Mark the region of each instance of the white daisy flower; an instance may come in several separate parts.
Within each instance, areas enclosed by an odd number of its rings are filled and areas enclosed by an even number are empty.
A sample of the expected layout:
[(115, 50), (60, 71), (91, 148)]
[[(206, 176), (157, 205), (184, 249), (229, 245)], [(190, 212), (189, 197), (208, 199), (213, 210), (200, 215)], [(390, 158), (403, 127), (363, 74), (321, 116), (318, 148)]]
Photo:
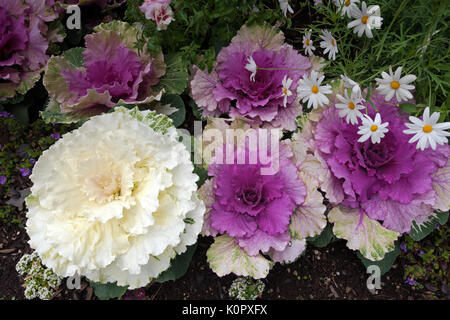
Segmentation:
[(282, 87), (283, 85), (282, 94), (280, 95), (284, 96), (283, 105), (286, 109), (287, 99), (287, 98), (293, 94), (291, 90), (290, 91), (290, 87), (292, 84), (293, 80), (289, 78), (285, 75), (282, 81)]
[(373, 36), (371, 29), (375, 28), (377, 29), (381, 27), (382, 22), (383, 18), (380, 15), (380, 7), (377, 5), (371, 5), (368, 8), (364, 0), (362, 3), (362, 8), (360, 9), (355, 5), (351, 10), (351, 17), (356, 19), (351, 22), (347, 24), (349, 29), (354, 28), (353, 32), (358, 34), (358, 37), (361, 37), (364, 32), (368, 38), (372, 38)]
[(289, 4), (288, 0), (279, 0), (280, 9), (281, 9), (285, 17), (287, 16), (287, 12), (288, 10), (291, 14), (295, 12), (293, 11), (292, 7)]
[(359, 110), (365, 109), (365, 106), (361, 104), (363, 100), (361, 96), (352, 92), (349, 98), (346, 90), (343, 96), (337, 93), (336, 98), (342, 103), (338, 103), (334, 106), (339, 109), (339, 115), (341, 118), (345, 118), (346, 122), (354, 125), (358, 123), (358, 118), (362, 118), (363, 114)]
[(392, 67), (389, 67), (389, 74), (382, 72), (382, 79), (378, 78), (375, 79), (379, 85), (378, 90), (381, 94), (385, 95), (385, 100), (388, 101), (392, 99), (394, 94), (398, 102), (405, 101), (414, 97), (409, 90), (414, 90), (416, 86), (409, 84), (414, 81), (418, 78), (414, 75), (410, 74), (400, 78), (402, 69), (402, 67), (398, 67), (395, 72), (395, 75), (392, 71)]
[(450, 133), (445, 131), (446, 130), (450, 129), (450, 122), (438, 123), (436, 122), (439, 120), (440, 114), (439, 112), (435, 112), (430, 116), (430, 110), (428, 106), (423, 113), (423, 120), (413, 116), (410, 116), (409, 119), (411, 123), (404, 123), (409, 129), (402, 131), (406, 134), (415, 134), (409, 141), (409, 143), (415, 143), (418, 139), (417, 148), (423, 150), (430, 146), (434, 151), (436, 148), (436, 144), (442, 145), (448, 142), (448, 138), (445, 137), (450, 136)]
[(316, 49), (313, 45), (313, 41), (311, 39), (311, 29), (310, 31), (306, 33), (303, 37), (303, 47), (308, 55), (311, 56), (313, 55), (313, 51)]
[(320, 42), (320, 47), (325, 49), (324, 52), (325, 55), (328, 51), (329, 52), (328, 57), (328, 59), (332, 59), (335, 60), (336, 58), (336, 54), (338, 51), (337, 45), (336, 41), (328, 30), (323, 30), (323, 35), (320, 35), (320, 37), (323, 41)]
[(245, 69), (251, 72), (250, 79), (251, 81), (255, 81), (255, 76), (258, 68), (252, 56), (251, 56), (247, 58), (247, 60), (248, 64), (246, 64)]
[(334, 4), (338, 7), (338, 10), (341, 10), (341, 15), (347, 15), (349, 19), (350, 17), (351, 19), (351, 10), (355, 7), (357, 3), (360, 3), (360, 0), (334, 0)]
[(352, 96), (353, 94), (361, 96), (362, 94), (362, 92), (359, 84), (344, 74), (345, 75), (341, 75), (341, 78), (344, 83), (344, 87), (348, 89), (351, 88), (352, 90)]
[(332, 94), (331, 85), (326, 85), (320, 86), (321, 82), (326, 78), (323, 75), (319, 77), (319, 74), (313, 70), (308, 78), (306, 74), (299, 81), (299, 85), (297, 89), (297, 93), (300, 99), (303, 99), (302, 102), (308, 101), (307, 107), (310, 108), (312, 104), (314, 109), (320, 107), (329, 103), (329, 99), (327, 98), (326, 94)]
[(358, 142), (364, 142), (370, 138), (372, 143), (379, 143), (385, 135), (385, 133), (389, 131), (386, 127), (388, 126), (389, 122), (381, 123), (381, 117), (379, 113), (377, 113), (373, 121), (369, 116), (365, 114), (362, 118), (362, 126), (358, 126), (359, 129), (358, 134), (362, 135), (358, 140)]

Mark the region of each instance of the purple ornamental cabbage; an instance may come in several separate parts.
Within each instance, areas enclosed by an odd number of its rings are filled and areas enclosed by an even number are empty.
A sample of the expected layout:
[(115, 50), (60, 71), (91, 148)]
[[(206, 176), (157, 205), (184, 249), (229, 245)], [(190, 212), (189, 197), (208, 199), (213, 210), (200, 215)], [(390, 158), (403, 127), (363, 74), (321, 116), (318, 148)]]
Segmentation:
[[(298, 178), (297, 169), (289, 157), (290, 149), (286, 149), (280, 153), (279, 170), (275, 175), (261, 175), (261, 168), (268, 165), (262, 165), (260, 161), (255, 164), (237, 164), (237, 153), (243, 150), (236, 152), (234, 164), (215, 164), (213, 159), (208, 170), (208, 174), (213, 177), (213, 184), (215, 184), (215, 202), (209, 216), (211, 227), (223, 234), (236, 238), (238, 243), (249, 255), (256, 255), (260, 251), (267, 252), (271, 248), (281, 250), (285, 248), (290, 239), (288, 228), (291, 216), (297, 206), (302, 204), (305, 198), (306, 190), (302, 181)], [(248, 158), (249, 148), (245, 150)]]
[(127, 23), (116, 21), (110, 23), (98, 25), (95, 29), (95, 33), (85, 36), (86, 49), (80, 55), (79, 48), (72, 49), (61, 56), (53, 57), (49, 60), (44, 78), (44, 83), (51, 98), (46, 111), (61, 112), (73, 120), (82, 119), (108, 111), (118, 103), (129, 104), (145, 104), (155, 100), (159, 100), (163, 92), (152, 88), (158, 83), (161, 76), (165, 74), (166, 67), (161, 52), (152, 57), (146, 49), (139, 51), (133, 47), (138, 36), (138, 30)]
[(53, 10), (52, 5), (55, 0), (0, 0), (0, 101), (15, 96), (15, 93), (24, 94), (33, 87), (36, 81), (40, 79), (40, 74), (49, 58), (46, 54), (50, 40), (63, 40), (50, 32), (46, 23), (54, 20), (58, 17)]
[[(385, 253), (393, 249), (393, 243), (399, 234), (410, 232), (414, 220), (418, 225), (427, 220), (434, 210), (449, 211), (449, 202), (450, 176), (448, 159), (450, 149), (448, 145), (438, 147), (436, 151), (430, 150), (421, 151), (417, 149), (415, 144), (408, 143), (410, 137), (402, 132), (406, 129), (405, 123), (408, 119), (407, 115), (391, 103), (385, 101), (379, 96), (372, 96), (377, 112), (370, 103), (366, 103), (369, 116), (374, 117), (376, 112), (380, 113), (382, 121), (389, 123), (387, 135), (377, 144), (372, 144), (370, 140), (359, 143), (358, 126), (349, 124), (339, 116), (336, 108), (332, 107), (325, 109), (315, 129), (314, 142), (319, 153), (328, 166), (330, 175), (328, 185), (332, 186), (329, 191), (333, 199), (332, 203), (344, 205), (333, 209), (328, 216), (330, 222), (335, 222), (334, 231), (337, 236), (349, 240), (348, 244), (350, 248), (360, 250), (363, 255), (372, 260), (381, 260)], [(382, 227), (377, 221), (382, 221)]]
[[(313, 155), (307, 154), (304, 141), (301, 136), (295, 136), (295, 141), (285, 140), (275, 146), (273, 136), (268, 144), (269, 152), (260, 152), (259, 148), (248, 143), (245, 149), (241, 144), (236, 148), (229, 144), (218, 144), (216, 141), (203, 145), (203, 156), (212, 145), (215, 154), (208, 161), (208, 173), (212, 178), (206, 181), (199, 191), (199, 196), (205, 203), (206, 209), (202, 235), (215, 237), (214, 242), (207, 252), (208, 262), (215, 273), (221, 276), (231, 273), (241, 276), (250, 276), (254, 278), (265, 278), (274, 262), (290, 263), (296, 260), (304, 250), (306, 245), (306, 238), (320, 234), (326, 224), (325, 207), (321, 193), (317, 189), (318, 183), (314, 177), (318, 161)], [(226, 119), (209, 119), (204, 134), (211, 129), (220, 132), (219, 137), (211, 130), (216, 140), (224, 140), (229, 129), (239, 136), (239, 131), (246, 136), (252, 128), (242, 120), (236, 120), (228, 125)], [(235, 153), (227, 162), (227, 147)], [(256, 136), (261, 137), (262, 129), (258, 129)]]
[[(296, 130), (295, 119), (301, 112), (301, 107), (296, 96), (297, 81), (312, 67), (309, 59), (300, 54), (291, 46), (284, 43), (284, 35), (270, 25), (248, 27), (244, 25), (232, 40), (230, 45), (222, 49), (217, 56), (217, 64), (211, 73), (201, 70), (195, 66), (191, 84), (191, 94), (197, 105), (202, 109), (205, 116), (218, 116), (227, 112), (233, 120), (238, 116), (245, 117), (248, 122), (258, 125), (269, 124), (274, 127), (279, 127), (289, 130)], [(294, 94), (288, 97), (286, 108), (283, 104), (282, 81), (285, 76), (293, 80), (290, 89)], [(251, 57), (258, 68), (253, 82), (251, 78), (251, 72), (245, 68)], [(273, 70), (264, 70), (260, 68), (271, 69)]]

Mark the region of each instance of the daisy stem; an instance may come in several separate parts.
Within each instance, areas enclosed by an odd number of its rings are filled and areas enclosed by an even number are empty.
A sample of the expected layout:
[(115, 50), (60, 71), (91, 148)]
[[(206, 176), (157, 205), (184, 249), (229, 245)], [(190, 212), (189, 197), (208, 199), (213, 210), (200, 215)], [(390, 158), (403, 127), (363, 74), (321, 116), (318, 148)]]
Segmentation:
[(380, 57), (381, 51), (383, 49), (385, 41), (389, 32), (398, 16), (400, 14), (401, 10), (405, 4), (406, 4), (407, 0), (403, 0), (397, 9), (392, 19), (390, 24), (384, 34), (383, 37), (380, 42), (382, 42), (381, 43), (375, 56), (376, 56), (376, 61), (378, 61)]
[(299, 10), (292, 15), (291, 20), (295, 18), (300, 12), (303, 12), (301, 11), (305, 8), (303, 7), (302, 6)]
[(389, 25), (387, 29), (384, 33), (383, 37), (380, 42), (380, 45), (376, 54), (375, 55), (375, 61), (378, 61), (379, 57), (380, 59), (381, 50), (383, 49), (386, 38), (388, 35), (395, 21), (402, 10), (404, 5), (406, 4), (407, 0), (403, 0), (400, 4), (395, 12), (390, 24)]

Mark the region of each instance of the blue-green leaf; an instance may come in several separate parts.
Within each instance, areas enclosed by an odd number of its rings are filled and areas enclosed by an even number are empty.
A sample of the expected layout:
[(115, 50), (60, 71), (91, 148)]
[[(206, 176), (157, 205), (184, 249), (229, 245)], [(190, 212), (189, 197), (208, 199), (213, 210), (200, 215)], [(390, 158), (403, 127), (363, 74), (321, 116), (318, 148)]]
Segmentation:
[(381, 275), (382, 275), (389, 271), (391, 268), (400, 252), (398, 241), (396, 241), (394, 250), (387, 253), (385, 255), (383, 259), (378, 261), (373, 261), (365, 258), (361, 255), (359, 251), (357, 251), (357, 255), (359, 259), (360, 259), (366, 268), (370, 266), (371, 265), (377, 265), (380, 269)]
[(156, 279), (157, 282), (162, 283), (172, 280), (176, 280), (184, 275), (187, 271), (191, 261), (192, 257), (196, 250), (197, 244), (187, 247), (187, 250), (183, 253), (179, 255), (172, 259), (170, 267), (159, 275)]
[(163, 96), (161, 100), (161, 104), (164, 105), (168, 104), (173, 108), (177, 109), (178, 110), (168, 116), (170, 118), (173, 120), (173, 125), (176, 127), (180, 126), (184, 122), (186, 115), (186, 111), (184, 103), (180, 96), (173, 94), (167, 94)]
[(429, 234), (436, 228), (437, 224), (444, 225), (447, 221), (449, 216), (449, 212), (438, 212), (430, 216), (428, 220), (419, 225), (414, 220), (411, 228), (410, 237), (415, 241), (419, 241), (426, 237)]
[(115, 298), (120, 298), (126, 291), (128, 287), (117, 286), (116, 283), (99, 283), (90, 281), (90, 285), (94, 290), (95, 295), (101, 300), (107, 300)]
[(320, 248), (325, 247), (329, 244), (334, 237), (331, 224), (328, 224), (324, 230), (323, 229), (322, 233), (314, 237), (308, 238), (307, 239), (308, 242), (313, 245)]

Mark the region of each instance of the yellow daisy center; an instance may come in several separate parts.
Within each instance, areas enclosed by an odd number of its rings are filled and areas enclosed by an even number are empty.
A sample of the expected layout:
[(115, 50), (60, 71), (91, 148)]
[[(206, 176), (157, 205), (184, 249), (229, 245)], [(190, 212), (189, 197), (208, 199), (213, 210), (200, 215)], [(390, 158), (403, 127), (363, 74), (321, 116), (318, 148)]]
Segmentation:
[(309, 46), (310, 44), (310, 40), (306, 39), (305, 42), (306, 46)]
[(352, 110), (355, 109), (355, 104), (353, 102), (349, 102), (348, 104), (348, 108)]
[(335, 45), (335, 40), (333, 39), (331, 39), (331, 43), (334, 47)]
[(314, 85), (311, 90), (313, 93), (317, 94), (319, 92), (319, 88), (318, 87)]
[(364, 16), (361, 18), (361, 22), (364, 24), (367, 24), (368, 20), (368, 16)]
[(345, 6), (348, 7), (350, 5), (351, 1), (350, 0), (346, 0), (345, 2)]
[(391, 88), (394, 89), (398, 89), (400, 87), (400, 83), (397, 81), (392, 81), (391, 84)]
[(374, 126), (373, 124), (370, 129), (373, 133), (374, 132), (378, 130), (378, 126), (374, 124)]
[(431, 125), (425, 125), (423, 128), (423, 132), (428, 133), (432, 132), (433, 129)]
[(283, 88), (283, 94), (286, 95), (287, 93), (287, 88)]

